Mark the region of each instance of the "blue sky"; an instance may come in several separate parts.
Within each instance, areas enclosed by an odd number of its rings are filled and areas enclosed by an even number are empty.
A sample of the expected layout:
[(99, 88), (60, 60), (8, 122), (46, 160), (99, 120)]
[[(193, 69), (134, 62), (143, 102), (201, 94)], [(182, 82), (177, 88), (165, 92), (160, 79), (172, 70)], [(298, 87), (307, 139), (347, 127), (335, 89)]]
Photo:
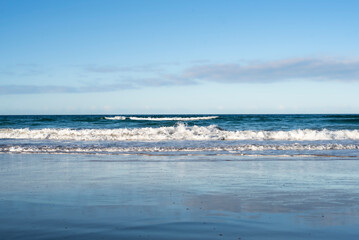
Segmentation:
[(0, 5), (0, 114), (78, 114), (191, 113), (359, 113), (359, 1), (278, 1), (224, 1), (197, 0), (177, 1), (109, 1), (105, 0), (41, 1), (1, 0)]

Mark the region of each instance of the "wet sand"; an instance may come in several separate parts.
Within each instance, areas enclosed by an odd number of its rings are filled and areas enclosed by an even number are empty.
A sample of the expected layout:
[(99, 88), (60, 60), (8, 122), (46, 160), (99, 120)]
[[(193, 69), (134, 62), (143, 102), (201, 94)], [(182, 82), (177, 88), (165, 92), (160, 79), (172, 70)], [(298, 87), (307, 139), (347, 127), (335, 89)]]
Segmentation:
[(180, 160), (172, 157), (142, 156), (123, 156), (4, 154), (0, 154), (0, 239), (359, 239), (359, 160), (335, 160), (319, 158), (313, 160), (277, 159), (249, 159), (234, 158), (230, 161), (211, 161), (216, 158), (202, 159), (189, 156)]

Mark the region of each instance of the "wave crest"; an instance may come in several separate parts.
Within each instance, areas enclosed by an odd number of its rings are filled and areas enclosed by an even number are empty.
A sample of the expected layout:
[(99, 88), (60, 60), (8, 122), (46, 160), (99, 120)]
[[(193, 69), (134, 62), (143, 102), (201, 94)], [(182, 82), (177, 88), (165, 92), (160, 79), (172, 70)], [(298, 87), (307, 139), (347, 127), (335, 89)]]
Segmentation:
[(127, 118), (124, 116), (115, 116), (113, 117), (104, 117), (105, 119), (110, 120), (124, 120)]
[(209, 120), (214, 119), (219, 117), (217, 116), (212, 116), (194, 117), (131, 117), (119, 116), (116, 116), (112, 117), (104, 117), (105, 119), (110, 120), (126, 120), (127, 118), (131, 120), (142, 121), (190, 121), (205, 120)]
[(298, 141), (333, 140), (359, 140), (359, 130), (322, 130), (300, 129), (288, 131), (253, 131), (249, 130), (243, 131), (228, 131), (219, 129), (216, 125), (204, 126), (187, 126), (184, 124), (178, 124), (177, 126), (169, 127), (149, 128), (151, 127), (128, 129), (130, 128), (110, 129), (83, 129), (79, 130), (69, 129), (56, 129), (52, 128), (40, 129), (0, 129), (0, 138), (5, 139), (42, 139), (65, 140), (88, 141), (106, 140), (107, 141), (155, 141), (178, 140), (275, 140)]

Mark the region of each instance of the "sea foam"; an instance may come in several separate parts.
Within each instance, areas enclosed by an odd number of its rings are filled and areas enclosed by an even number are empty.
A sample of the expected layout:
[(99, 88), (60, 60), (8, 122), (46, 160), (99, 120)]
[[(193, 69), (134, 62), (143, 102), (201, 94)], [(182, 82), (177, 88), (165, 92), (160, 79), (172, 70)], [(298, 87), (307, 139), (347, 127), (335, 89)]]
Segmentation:
[(126, 120), (126, 117), (124, 116), (115, 116), (113, 117), (104, 117), (105, 119), (110, 120)]
[(119, 116), (116, 116), (112, 117), (105, 117), (105, 119), (110, 120), (126, 120), (127, 118), (131, 120), (142, 121), (190, 121), (205, 120), (209, 120), (214, 119), (219, 117), (217, 116), (212, 116), (194, 117), (131, 117)]
[(359, 145), (353, 144), (303, 144), (305, 145), (297, 144), (288, 144), (284, 145), (270, 144), (242, 144), (244, 145), (231, 146), (209, 147), (174, 147), (176, 146), (168, 147), (138, 147), (134, 146), (130, 147), (115, 147), (97, 146), (99, 145), (82, 147), (80, 146), (25, 146), (19, 145), (5, 146), (7, 145), (0, 146), (0, 152), (4, 153), (8, 152), (15, 153), (98, 153), (109, 154), (138, 152), (136, 153), (145, 152), (245, 152), (278, 151), (316, 151), (339, 150), (359, 150)]
[(172, 127), (168, 127), (150, 128), (152, 127), (140, 128), (96, 129), (82, 129), (78, 130), (72, 129), (57, 129), (53, 128), (35, 129), (30, 129), (26, 128), (20, 129), (0, 129), (0, 139), (46, 139), (61, 140), (92, 141), (103, 140), (110, 141), (156, 141), (179, 140), (275, 140), (298, 141), (336, 140), (359, 140), (359, 130), (330, 130), (324, 129), (322, 130), (300, 129), (288, 131), (254, 131), (250, 130), (242, 131), (228, 131), (219, 129), (216, 125), (204, 126), (187, 126), (183, 123)]

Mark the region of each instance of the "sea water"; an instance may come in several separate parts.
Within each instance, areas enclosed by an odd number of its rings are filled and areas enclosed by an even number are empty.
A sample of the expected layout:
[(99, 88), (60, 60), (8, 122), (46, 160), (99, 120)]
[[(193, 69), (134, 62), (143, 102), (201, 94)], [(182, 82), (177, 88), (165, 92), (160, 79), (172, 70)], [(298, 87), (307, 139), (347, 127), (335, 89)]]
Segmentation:
[(308, 157), (330, 157), (359, 158), (359, 115), (45, 115), (19, 116), (0, 116), (0, 153), (68, 153), (120, 155), (135, 154), (166, 155), (183, 156), (196, 154), (204, 156), (221, 156)]
[(251, 239), (359, 239), (359, 174), (359, 115), (118, 115), (31, 116), (0, 116), (0, 239), (25, 239), (29, 240), (52, 239)]

